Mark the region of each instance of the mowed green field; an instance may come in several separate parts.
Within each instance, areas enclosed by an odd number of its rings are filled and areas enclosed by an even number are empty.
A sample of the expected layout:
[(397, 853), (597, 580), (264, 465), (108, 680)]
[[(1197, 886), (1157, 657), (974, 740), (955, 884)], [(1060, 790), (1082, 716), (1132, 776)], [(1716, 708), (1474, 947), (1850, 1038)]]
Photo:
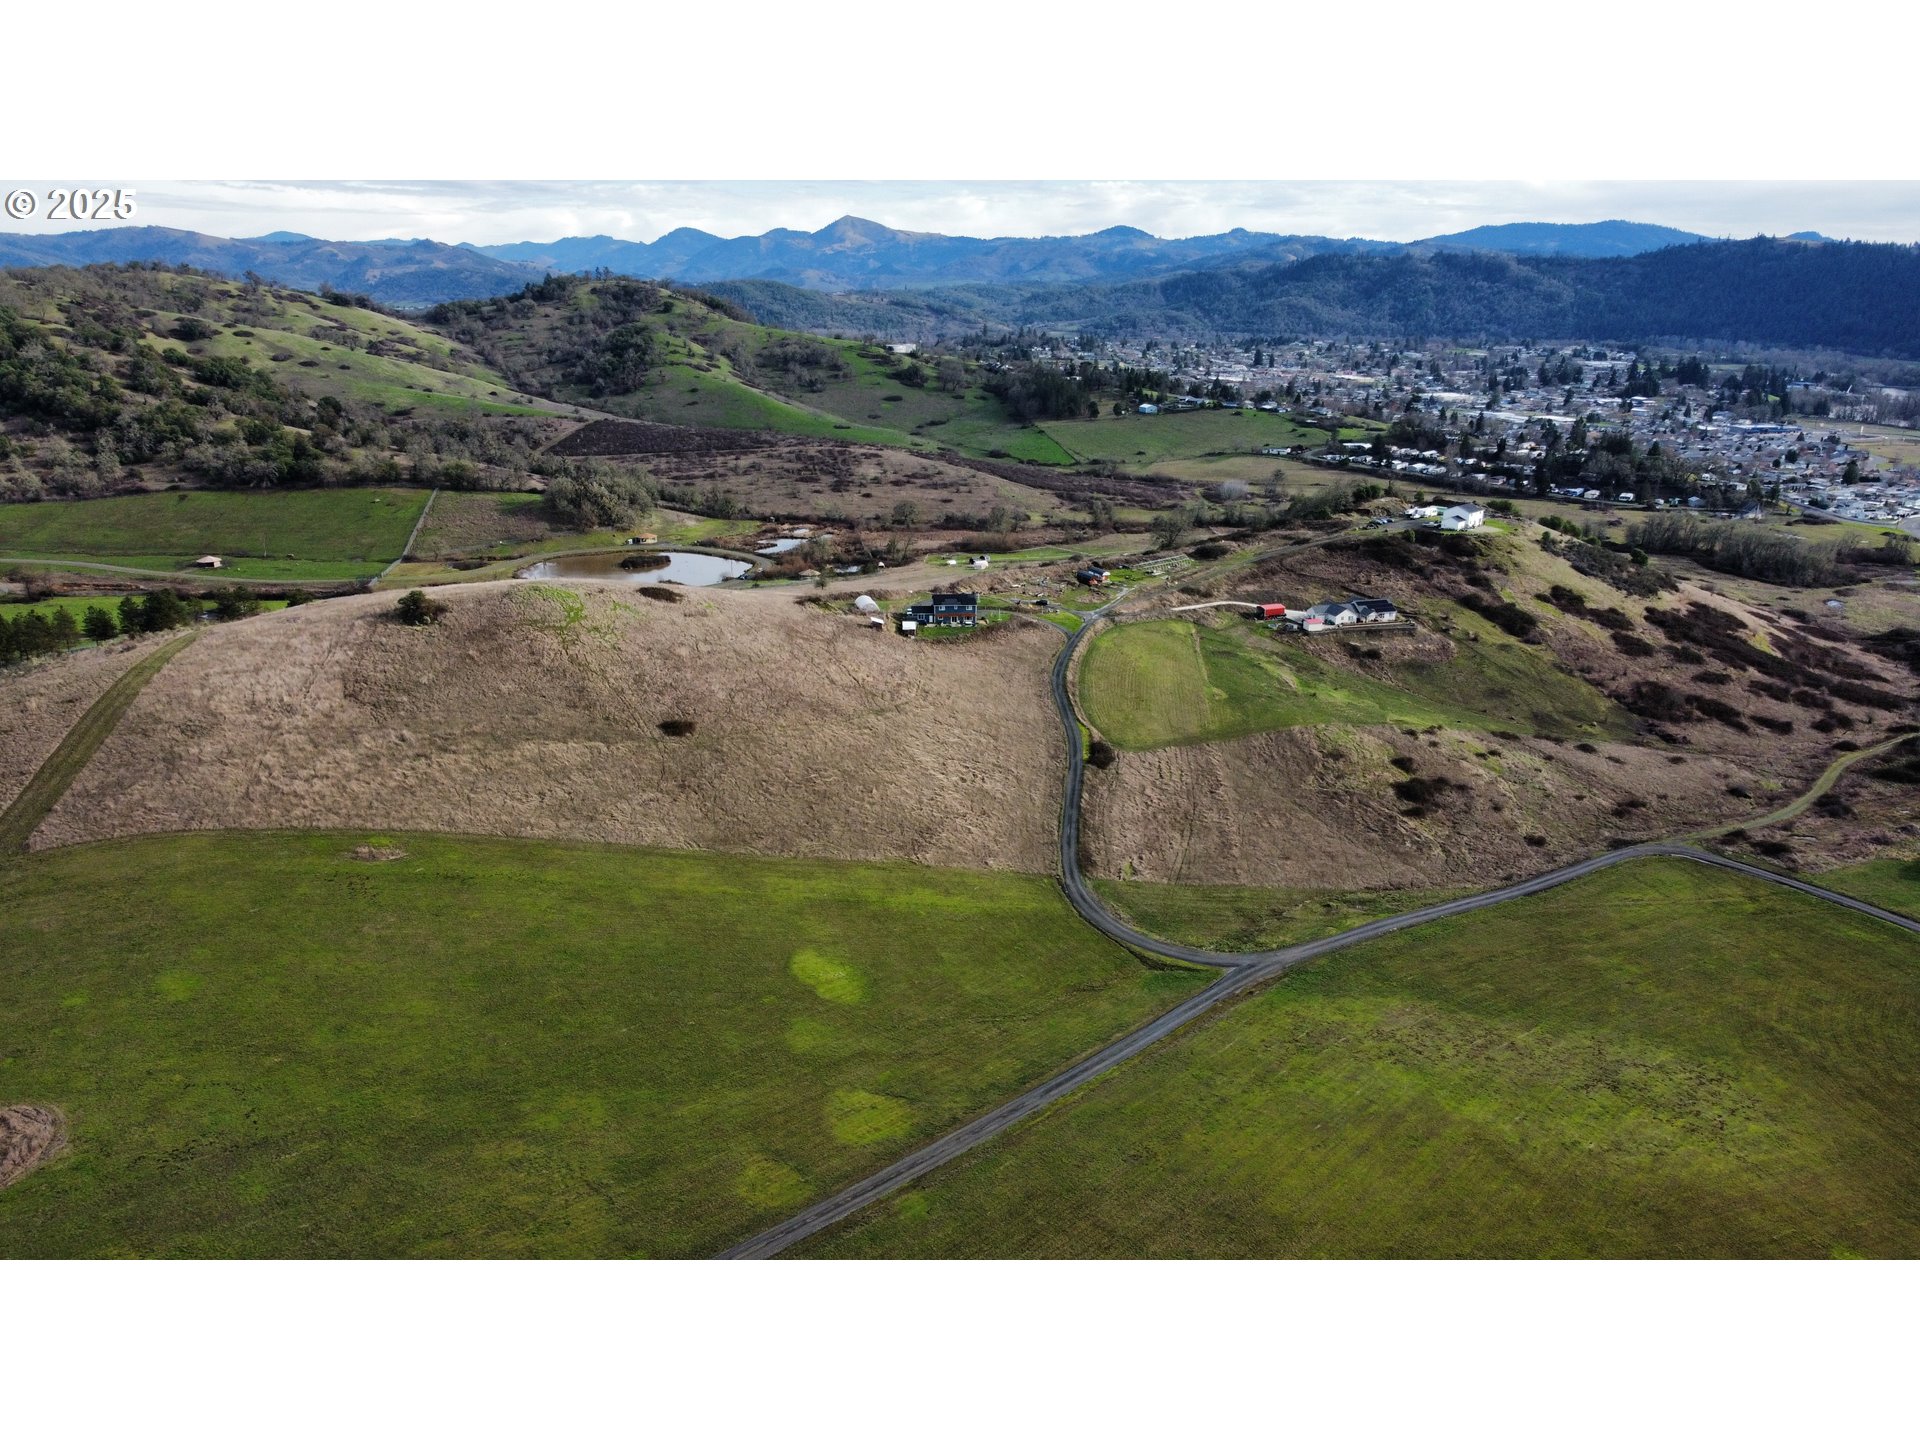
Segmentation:
[(1326, 431), (1298, 426), (1286, 415), (1240, 410), (1199, 410), (1155, 415), (1130, 414), (1087, 420), (1045, 422), (1040, 428), (1069, 454), (1078, 459), (1147, 466), (1166, 461), (1257, 450), (1264, 446), (1320, 445), (1325, 443)]
[(1539, 649), (1489, 638), (1459, 646), (1452, 661), (1394, 664), (1380, 677), (1339, 666), (1328, 652), (1341, 641), (1328, 637), (1282, 640), (1247, 622), (1196, 623), (1170, 619), (1115, 625), (1092, 639), (1080, 673), (1080, 697), (1088, 719), (1118, 747), (1137, 749), (1223, 739), (1293, 726), (1338, 723), (1448, 726), (1568, 735), (1619, 735), (1631, 732), (1625, 713), (1585, 681), (1557, 670)]
[(37, 853), (0, 869), (0, 1102), (58, 1105), (72, 1131), (66, 1153), (0, 1193), (0, 1256), (695, 1256), (714, 1252), (1032, 1083), (1189, 993), (1204, 976), (1148, 968), (1079, 921), (1047, 878), (492, 839), (397, 836), (406, 858), (372, 863), (350, 857), (359, 834), (179, 835)]
[(1196, 1026), (806, 1248), (830, 1256), (1595, 1257), (1920, 1256), (1920, 941), (1880, 922), (1759, 882), (1683, 861), (1635, 861), (1534, 898), (1402, 933), (1324, 959)]
[(185, 570), (201, 554), (220, 554), (232, 575), (242, 578), (305, 580), (366, 578), (399, 556), (429, 496), (427, 490), (375, 488), (266, 491), (185, 491), (0, 507), (0, 558), (85, 561), (141, 570)]

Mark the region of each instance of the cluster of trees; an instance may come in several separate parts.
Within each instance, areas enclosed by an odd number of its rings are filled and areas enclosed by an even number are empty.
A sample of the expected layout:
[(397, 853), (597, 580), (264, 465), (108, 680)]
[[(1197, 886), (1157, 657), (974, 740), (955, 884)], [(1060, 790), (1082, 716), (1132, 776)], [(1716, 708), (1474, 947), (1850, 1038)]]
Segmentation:
[(81, 354), (49, 342), (37, 326), (24, 320), (16, 311), (0, 307), (0, 413), (21, 415), (83, 431), (98, 430), (111, 423), (120, 411), (119, 387), (112, 377), (91, 364)]
[(983, 387), (998, 399), (1009, 414), (1022, 422), (1091, 418), (1099, 415), (1099, 404), (1088, 384), (1078, 375), (1043, 365), (1028, 365), (992, 374)]
[[(83, 638), (99, 643), (123, 635), (135, 635), (177, 628), (196, 618), (197, 607), (169, 588), (141, 596), (125, 596), (115, 609), (100, 605), (89, 606), (80, 620), (66, 607), (27, 610), (12, 620), (0, 614), (0, 664), (10, 664), (75, 648)], [(223, 619), (257, 612), (260, 602), (248, 596), (215, 606)]]
[(550, 480), (545, 495), (545, 506), (557, 524), (576, 529), (620, 528), (630, 525), (635, 515), (653, 509), (658, 497), (648, 481), (634, 474), (592, 467), (584, 473), (564, 475)]
[[(48, 612), (35, 609), (24, 612), (15, 620), (0, 614), (0, 666), (70, 649), (81, 643), (82, 628), (69, 609), (58, 609)], [(106, 612), (95, 608), (88, 616), (100, 615), (109, 627), (113, 622)]]
[[(595, 397), (632, 392), (664, 356), (659, 322), (654, 317), (673, 313), (679, 301), (666, 287), (629, 277), (549, 276), (505, 297), (445, 303), (428, 312), (427, 320), (479, 354), (518, 387), (541, 394), (575, 386)], [(585, 287), (592, 289), (592, 305), (566, 304)], [(517, 343), (532, 336), (535, 344)]]
[(1759, 527), (1726, 522), (1710, 523), (1679, 513), (1653, 514), (1629, 530), (1629, 541), (1648, 553), (1683, 555), (1722, 572), (1789, 586), (1826, 586), (1843, 580), (1845, 575), (1829, 553), (1793, 537)]

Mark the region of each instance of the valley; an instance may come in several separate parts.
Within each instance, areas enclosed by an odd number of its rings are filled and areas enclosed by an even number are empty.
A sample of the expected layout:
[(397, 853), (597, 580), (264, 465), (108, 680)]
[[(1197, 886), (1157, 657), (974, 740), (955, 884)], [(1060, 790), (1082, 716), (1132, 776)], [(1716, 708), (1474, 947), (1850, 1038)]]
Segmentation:
[[(1596, 395), (1590, 416), (1494, 406), (1509, 370), (1467, 347), (1165, 348), (1035, 333), (922, 343), (776, 329), (715, 292), (601, 273), (408, 312), (251, 281), (137, 268), (0, 273), (4, 361), (0, 779), (11, 851), (0, 872), (16, 952), (0, 1001), (27, 1021), (0, 1103), (53, 1107), (64, 1146), (0, 1191), (0, 1251), (10, 1255), (1909, 1255), (1915, 1228), (1870, 1157), (1912, 1148), (1888, 1083), (1908, 1041), (1919, 594), (1913, 554), (1892, 524), (1810, 522), (1813, 479), (1896, 497), (1909, 464), (1898, 430), (1784, 457), (1771, 493), (1666, 443), (1695, 405), (1758, 425), (1796, 372), (1660, 357), (1603, 370), (1587, 344), (1543, 348)], [(1309, 606), (1385, 598), (1393, 624), (1307, 626)], [(1562, 482), (1604, 472), (1637, 498), (1596, 502)], [(172, 1099), (155, 1056), (197, 1057)], [(1600, 409), (1623, 384), (1662, 413)]]

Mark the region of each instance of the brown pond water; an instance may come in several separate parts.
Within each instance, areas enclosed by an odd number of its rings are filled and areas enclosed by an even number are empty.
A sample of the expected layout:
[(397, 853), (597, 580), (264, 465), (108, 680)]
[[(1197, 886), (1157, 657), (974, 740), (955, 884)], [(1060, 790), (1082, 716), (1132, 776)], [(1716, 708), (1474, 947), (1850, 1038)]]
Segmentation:
[[(686, 552), (656, 552), (624, 553), (615, 551), (556, 558), (539, 562), (518, 572), (518, 578), (544, 580), (588, 579), (641, 585), (673, 582), (691, 586), (713, 585), (744, 575), (753, 568), (750, 563), (725, 557)], [(621, 561), (631, 559), (642, 562), (640, 568), (623, 569)], [(665, 564), (644, 563), (658, 558)]]

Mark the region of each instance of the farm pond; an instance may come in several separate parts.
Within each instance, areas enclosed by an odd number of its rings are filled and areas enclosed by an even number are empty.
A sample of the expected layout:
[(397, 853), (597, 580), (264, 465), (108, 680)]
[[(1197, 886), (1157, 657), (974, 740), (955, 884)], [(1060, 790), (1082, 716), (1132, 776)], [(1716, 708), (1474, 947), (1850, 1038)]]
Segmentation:
[(687, 552), (651, 551), (643, 552), (605, 552), (564, 557), (538, 562), (518, 572), (518, 578), (542, 580), (588, 579), (629, 583), (637, 585), (670, 582), (691, 586), (715, 585), (742, 576), (753, 568), (749, 562), (719, 556)]

